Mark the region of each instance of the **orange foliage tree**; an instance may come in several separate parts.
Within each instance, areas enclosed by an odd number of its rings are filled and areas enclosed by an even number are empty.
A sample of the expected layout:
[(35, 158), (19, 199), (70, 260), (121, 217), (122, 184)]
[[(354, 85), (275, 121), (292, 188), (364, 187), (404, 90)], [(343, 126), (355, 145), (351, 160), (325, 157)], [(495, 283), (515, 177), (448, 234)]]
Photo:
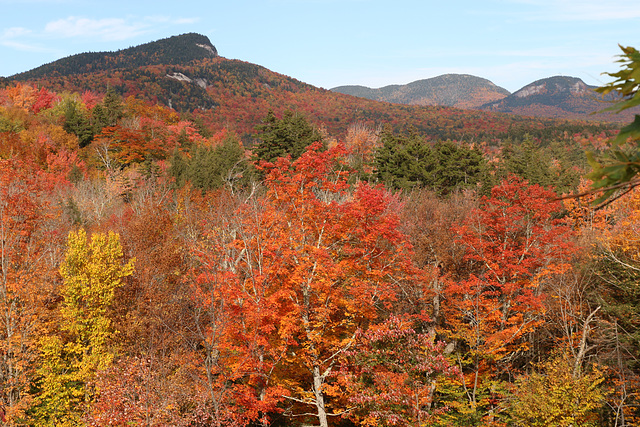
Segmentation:
[(450, 280), (445, 291), (447, 300), (444, 306), (449, 336), (459, 342), (459, 363), (464, 369), (464, 381), (462, 385), (473, 413), (482, 407), (489, 408), (490, 415), (500, 394), (499, 387), (490, 382), (497, 380), (502, 373), (510, 372), (522, 365), (531, 349), (531, 334), (545, 321), (545, 283), (555, 275), (565, 273), (575, 249), (571, 241), (571, 230), (554, 217), (561, 207), (559, 202), (554, 201), (555, 193), (513, 176), (492, 189), (491, 196), (481, 198), (479, 206), (464, 223), (454, 228), (466, 248), (465, 258), (467, 271), (457, 280)]
[(220, 227), (235, 236), (230, 253), (227, 245), (209, 245), (206, 270), (208, 287), (201, 301), (216, 305), (217, 321), (210, 323), (209, 337), (217, 337), (222, 349), (232, 346), (236, 359), (227, 361), (228, 372), (242, 373), (235, 366), (242, 362), (244, 383), (252, 385), (259, 400), (278, 398), (285, 415), (314, 416), (323, 427), (329, 426), (329, 417), (343, 413), (347, 404), (340, 396), (340, 390), (333, 374), (356, 342), (357, 331), (378, 320), (394, 301), (397, 283), (409, 279), (413, 272), (408, 251), (398, 230), (398, 218), (390, 209), (395, 200), (383, 189), (360, 185), (353, 189), (344, 170), (345, 148), (340, 145), (321, 153), (319, 144), (314, 144), (294, 163), (285, 158), (278, 159), (275, 164), (262, 164), (267, 169), (266, 194), (238, 211), (239, 222), (232, 228)]
[(30, 403), (28, 392), (34, 369), (34, 360), (38, 351), (36, 342), (47, 316), (43, 306), (52, 293), (56, 255), (52, 248), (56, 243), (55, 233), (46, 226), (52, 215), (45, 187), (32, 164), (15, 160), (0, 160), (0, 405), (6, 405), (8, 417), (14, 419), (19, 418)]

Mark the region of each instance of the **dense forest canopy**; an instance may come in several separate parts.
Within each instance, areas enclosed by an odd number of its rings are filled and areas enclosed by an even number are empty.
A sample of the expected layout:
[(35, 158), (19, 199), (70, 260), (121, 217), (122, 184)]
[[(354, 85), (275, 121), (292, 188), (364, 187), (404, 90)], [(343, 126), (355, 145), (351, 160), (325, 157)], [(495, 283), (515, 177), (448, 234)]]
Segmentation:
[[(162, 92), (141, 92), (122, 77), (133, 71), (97, 72), (90, 78), (48, 77), (37, 84), (7, 83), (0, 91), (0, 401), (7, 425), (58, 426), (269, 426), (470, 426), (622, 426), (640, 423), (640, 294), (638, 290), (640, 195), (636, 188), (597, 211), (590, 204), (598, 195), (561, 199), (561, 195), (588, 191), (586, 148), (599, 156), (616, 129), (596, 123), (538, 120), (434, 107), (418, 109), (358, 101), (335, 94), (322, 106), (310, 102), (319, 91), (247, 64), (214, 58), (185, 68), (166, 64), (139, 68), (139, 82), (172, 82), (171, 99), (193, 101), (181, 89), (199, 87), (216, 102), (213, 116), (200, 109), (175, 109), (158, 102)], [(177, 73), (206, 78), (206, 88), (162, 76)], [(237, 108), (238, 100), (260, 108)], [(410, 113), (420, 120), (402, 122)]]

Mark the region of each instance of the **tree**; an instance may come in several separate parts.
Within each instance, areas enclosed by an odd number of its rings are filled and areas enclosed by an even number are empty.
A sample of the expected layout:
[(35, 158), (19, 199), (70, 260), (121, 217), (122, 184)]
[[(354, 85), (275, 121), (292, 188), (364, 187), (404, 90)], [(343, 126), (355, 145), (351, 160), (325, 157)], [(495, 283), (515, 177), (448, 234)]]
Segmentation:
[(65, 120), (63, 126), (65, 131), (75, 134), (78, 138), (80, 149), (90, 144), (93, 140), (95, 127), (91, 125), (89, 116), (78, 100), (71, 98), (64, 99), (64, 116)]
[(587, 373), (575, 373), (572, 361), (567, 357), (561, 354), (557, 354), (539, 365), (539, 370), (518, 378), (513, 387), (513, 394), (508, 401), (509, 412), (513, 420), (519, 425), (547, 427), (595, 426), (599, 425), (597, 413), (603, 402), (604, 397), (600, 386), (604, 379), (603, 374), (597, 368)]
[(432, 181), (425, 183), (425, 186), (432, 189), (440, 194), (448, 194), (457, 189), (476, 189), (480, 183), (486, 183), (488, 177), (486, 160), (480, 151), (476, 147), (468, 146), (450, 141), (437, 141), (433, 148), (435, 156), (435, 169), (432, 175)]
[[(611, 143), (608, 153), (602, 160), (598, 161), (593, 153), (586, 153), (593, 170), (589, 177), (594, 181), (592, 187), (594, 191), (604, 193), (596, 200), (597, 204), (618, 198), (625, 194), (633, 188), (640, 185), (640, 180), (636, 177), (640, 171), (640, 115), (636, 114), (633, 122), (623, 128)], [(605, 73), (617, 80), (597, 89), (602, 94), (608, 94), (613, 93), (617, 99), (622, 99), (609, 109), (621, 111), (640, 105), (640, 53), (636, 48), (619, 46), (623, 52), (619, 61), (623, 65), (623, 69), (615, 73)]]
[(448, 336), (459, 341), (459, 363), (464, 367), (465, 381), (462, 386), (474, 411), (484, 407), (491, 413), (495, 404), (496, 388), (491, 382), (499, 379), (501, 375), (524, 365), (531, 347), (529, 343), (533, 333), (544, 321), (545, 283), (557, 274), (561, 274), (571, 267), (569, 263), (575, 250), (571, 240), (571, 230), (555, 218), (561, 207), (554, 193), (536, 185), (529, 186), (527, 182), (513, 176), (493, 188), (490, 197), (482, 197), (479, 206), (463, 224), (454, 227), (461, 241), (466, 247), (465, 261), (467, 270), (459, 277), (451, 277), (445, 291), (447, 301), (443, 305)]
[(545, 187), (552, 185), (554, 181), (549, 168), (547, 156), (540, 147), (536, 146), (535, 142), (531, 136), (527, 134), (522, 142), (518, 143), (509, 142), (504, 144), (501, 151), (501, 160), (498, 172), (501, 179), (506, 179), (511, 173), (525, 179), (532, 184), (536, 184)]
[(13, 160), (0, 160), (0, 403), (7, 411), (7, 416), (10, 421), (21, 419), (30, 402), (29, 390), (34, 374), (34, 360), (39, 352), (38, 337), (42, 331), (47, 311), (43, 309), (55, 277), (55, 266), (47, 261), (51, 258), (58, 260), (54, 247), (59, 243), (54, 233), (45, 232), (46, 225), (53, 215), (37, 170), (32, 163)]
[(637, 224), (640, 220), (640, 192), (634, 188), (627, 196), (612, 203), (604, 209), (607, 215), (606, 227), (596, 234), (592, 259), (595, 274), (599, 279), (589, 295), (592, 302), (602, 309), (598, 320), (600, 326), (596, 332), (598, 340), (601, 344), (599, 350), (599, 361), (609, 366), (611, 379), (608, 384), (613, 391), (607, 398), (613, 413), (611, 417), (623, 423), (636, 423), (640, 417), (638, 406), (638, 392), (640, 381), (640, 304), (640, 235)]
[(433, 408), (433, 400), (436, 378), (443, 374), (453, 374), (455, 370), (443, 354), (444, 342), (435, 343), (431, 334), (420, 333), (415, 330), (410, 319), (393, 315), (388, 319), (379, 325), (373, 325), (358, 338), (358, 343), (350, 353), (353, 365), (349, 372), (343, 373), (349, 384), (349, 400), (355, 407), (350, 416), (358, 421), (360, 425), (367, 426), (393, 425), (422, 426), (443, 408)]
[(385, 131), (381, 138), (382, 145), (377, 152), (374, 160), (375, 168), (375, 177), (390, 188), (407, 190), (417, 187), (427, 188), (441, 195), (449, 194), (457, 189), (474, 188), (487, 177), (486, 162), (483, 156), (477, 149), (449, 141), (438, 141), (433, 145), (417, 135), (403, 136), (395, 136), (389, 131)]
[(124, 105), (121, 97), (117, 95), (113, 88), (109, 88), (101, 103), (95, 106), (92, 111), (92, 115), (94, 120), (95, 132), (97, 134), (105, 127), (116, 126), (120, 119), (124, 118)]
[(382, 145), (377, 152), (374, 161), (376, 178), (390, 188), (408, 190), (416, 186), (422, 186), (431, 181), (435, 165), (434, 156), (430, 146), (424, 139), (415, 134), (408, 136), (394, 136), (388, 128), (381, 136)]
[(245, 156), (244, 150), (235, 136), (227, 135), (220, 144), (212, 147), (200, 145), (196, 145), (190, 150), (189, 157), (184, 156), (176, 151), (172, 159), (169, 172), (176, 180), (176, 185), (180, 187), (189, 182), (195, 187), (205, 191), (221, 188), (225, 183), (232, 186), (239, 182), (247, 182), (249, 174), (249, 168)]
[(275, 375), (279, 385), (288, 388), (285, 397), (290, 403), (284, 415), (310, 414), (309, 406), (322, 427), (329, 426), (329, 417), (342, 413), (345, 408), (332, 374), (355, 342), (357, 331), (376, 321), (396, 296), (396, 283), (409, 279), (413, 272), (402, 235), (398, 230), (398, 219), (391, 208), (394, 199), (382, 189), (363, 184), (351, 189), (343, 168), (345, 152), (341, 145), (322, 152), (320, 143), (315, 143), (296, 162), (281, 157), (268, 172), (265, 182), (267, 193), (256, 207), (244, 212), (243, 233), (236, 243), (242, 256), (235, 262), (244, 289), (243, 310), (252, 315), (247, 322), (264, 347), (281, 350), (282, 358), (277, 362)]
[(287, 110), (279, 120), (271, 110), (261, 124), (257, 128), (260, 142), (253, 147), (254, 158), (257, 162), (264, 161), (272, 163), (277, 159), (289, 155), (294, 160), (300, 157), (306, 150), (308, 146), (315, 142), (323, 142), (323, 137), (315, 127), (311, 125), (303, 115)]
[(64, 282), (60, 292), (63, 301), (60, 311), (60, 334), (43, 337), (40, 342), (41, 348), (40, 365), (37, 372), (39, 377), (38, 384), (40, 390), (33, 411), (33, 419), (40, 425), (70, 426), (79, 424), (87, 405), (92, 399), (92, 391), (87, 388), (87, 383), (98, 370), (105, 369), (111, 365), (114, 354), (109, 345), (115, 333), (109, 311), (115, 292), (122, 284), (122, 279), (133, 273), (133, 259), (122, 265), (123, 254), (118, 235), (112, 232), (108, 234), (96, 233), (88, 240), (86, 232), (82, 229), (76, 233), (70, 232), (68, 240), (68, 247), (65, 259), (59, 269)]

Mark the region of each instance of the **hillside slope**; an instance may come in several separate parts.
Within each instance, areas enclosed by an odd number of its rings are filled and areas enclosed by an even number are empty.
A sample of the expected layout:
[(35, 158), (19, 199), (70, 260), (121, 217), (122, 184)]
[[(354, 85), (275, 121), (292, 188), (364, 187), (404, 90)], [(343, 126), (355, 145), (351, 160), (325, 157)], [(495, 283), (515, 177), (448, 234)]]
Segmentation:
[(549, 78), (538, 80), (526, 86), (503, 99), (488, 103), (480, 107), (481, 110), (516, 114), (526, 116), (580, 119), (625, 122), (632, 120), (634, 112), (624, 112), (620, 114), (615, 114), (601, 111), (610, 106), (610, 99), (604, 98), (595, 91), (596, 87), (587, 85), (579, 78), (564, 76), (555, 76)]
[(83, 53), (67, 57), (41, 66), (29, 71), (11, 76), (8, 80), (26, 81), (48, 77), (76, 75), (101, 71), (152, 65), (157, 64), (169, 65), (174, 64), (184, 64), (197, 60), (219, 56), (216, 49), (207, 37), (196, 33), (189, 33), (168, 38), (113, 52), (95, 52)]

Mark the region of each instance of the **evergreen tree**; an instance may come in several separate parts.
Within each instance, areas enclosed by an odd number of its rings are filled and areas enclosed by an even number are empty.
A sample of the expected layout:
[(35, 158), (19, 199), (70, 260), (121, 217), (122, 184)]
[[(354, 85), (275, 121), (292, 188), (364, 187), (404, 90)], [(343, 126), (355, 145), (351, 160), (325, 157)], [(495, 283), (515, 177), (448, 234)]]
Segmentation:
[(433, 168), (432, 150), (426, 142), (415, 134), (409, 136), (403, 135), (394, 135), (390, 129), (386, 129), (381, 136), (382, 147), (378, 151), (374, 160), (376, 178), (390, 188), (407, 190), (431, 180), (430, 176)]
[(486, 160), (480, 151), (475, 148), (472, 148), (449, 141), (435, 143), (433, 150), (434, 154), (433, 158), (435, 163), (433, 166), (432, 181), (424, 184), (431, 188), (439, 194), (447, 194), (457, 188), (473, 188), (478, 186), (478, 184), (484, 184), (487, 188), (489, 185), (489, 180), (487, 164)]
[(79, 142), (79, 147), (82, 148), (88, 145), (92, 142), (94, 135), (94, 129), (87, 114), (84, 112), (79, 104), (76, 100), (69, 98), (64, 101), (64, 117), (65, 119), (63, 127), (65, 131), (75, 134), (78, 138)]
[(386, 130), (381, 138), (383, 145), (377, 152), (375, 160), (376, 178), (392, 188), (406, 190), (416, 187), (428, 188), (443, 196), (457, 188), (474, 187), (488, 179), (486, 161), (482, 154), (476, 149), (469, 148), (450, 141), (438, 142), (432, 146), (417, 135), (405, 136), (396, 136)]
[(111, 88), (107, 92), (102, 102), (102, 103), (96, 105), (93, 110), (93, 115), (95, 130), (95, 134), (98, 134), (104, 127), (116, 125), (120, 119), (124, 117), (124, 105), (121, 97)]
[(314, 142), (323, 141), (321, 133), (300, 114), (287, 110), (283, 115), (282, 119), (278, 119), (272, 111), (269, 111), (262, 124), (256, 128), (259, 133), (258, 137), (260, 141), (257, 145), (253, 147), (254, 158), (255, 162), (264, 161), (272, 163), (278, 158), (290, 155), (293, 161), (305, 152), (307, 147)]
[(244, 150), (235, 136), (227, 136), (220, 145), (214, 147), (198, 146), (191, 148), (189, 159), (176, 152), (172, 158), (169, 174), (175, 178), (177, 187), (180, 187), (189, 182), (195, 187), (205, 191), (220, 188), (227, 182), (238, 182), (243, 183), (250, 179), (251, 173), (247, 162), (244, 157)]
[(524, 140), (520, 143), (509, 142), (504, 145), (501, 155), (501, 162), (498, 171), (499, 178), (503, 179), (512, 174), (522, 177), (532, 184), (536, 184), (547, 187), (554, 185), (554, 180), (549, 168), (549, 158), (541, 148), (536, 146), (530, 135), (525, 135)]

